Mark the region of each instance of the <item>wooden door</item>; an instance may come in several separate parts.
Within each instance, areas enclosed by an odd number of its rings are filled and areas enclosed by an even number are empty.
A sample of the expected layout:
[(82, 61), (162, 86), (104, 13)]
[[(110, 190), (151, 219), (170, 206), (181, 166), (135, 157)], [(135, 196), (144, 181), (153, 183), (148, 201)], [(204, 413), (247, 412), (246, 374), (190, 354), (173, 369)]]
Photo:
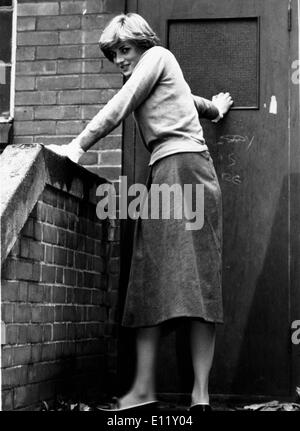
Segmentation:
[[(128, 11), (136, 11), (145, 18), (160, 36), (163, 45), (169, 48), (176, 56), (193, 93), (209, 98), (221, 91), (230, 91), (235, 103), (233, 108), (223, 121), (216, 125), (203, 119), (204, 135), (214, 160), (223, 195), (224, 232), (223, 265), (223, 288), (225, 323), (218, 326), (215, 360), (211, 376), (210, 392), (217, 394), (287, 395), (292, 391), (293, 379), (290, 337), (291, 284), (290, 269), (290, 159), (292, 144), (289, 135), (290, 40), (296, 35), (290, 27), (289, 0), (135, 0), (128, 2)], [(158, 387), (160, 392), (188, 392), (191, 384), (189, 349), (183, 327), (182, 332), (164, 338), (159, 360)], [(127, 120), (124, 130), (124, 172), (130, 183), (145, 181), (149, 155), (141, 143), (131, 120)], [(132, 234), (131, 225), (128, 221), (123, 231), (123, 280), (126, 281), (130, 258), (128, 248)], [(123, 282), (123, 295), (126, 288)]]

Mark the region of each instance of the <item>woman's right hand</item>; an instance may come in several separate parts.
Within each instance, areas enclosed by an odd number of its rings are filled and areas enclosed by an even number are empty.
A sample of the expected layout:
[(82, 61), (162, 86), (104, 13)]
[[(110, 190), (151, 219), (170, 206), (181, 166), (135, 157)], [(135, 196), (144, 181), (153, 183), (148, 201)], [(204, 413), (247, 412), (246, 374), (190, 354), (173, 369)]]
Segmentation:
[(62, 156), (67, 157), (71, 160), (77, 164), (80, 158), (85, 152), (78, 143), (77, 143), (73, 141), (72, 142), (68, 144), (60, 145), (51, 144), (46, 146), (46, 148)]

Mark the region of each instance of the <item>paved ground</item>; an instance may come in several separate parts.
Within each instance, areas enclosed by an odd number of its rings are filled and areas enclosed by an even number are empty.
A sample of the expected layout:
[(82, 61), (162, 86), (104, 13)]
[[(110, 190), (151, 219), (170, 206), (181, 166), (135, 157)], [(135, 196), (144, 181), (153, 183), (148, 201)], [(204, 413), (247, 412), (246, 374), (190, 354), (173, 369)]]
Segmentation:
[[(243, 400), (243, 402), (235, 400), (222, 400), (219, 398), (216, 399), (212, 398), (211, 403), (212, 410), (216, 412), (221, 411), (233, 411), (237, 412), (260, 411), (300, 411), (300, 404), (297, 398), (297, 402), (274, 399), (265, 400), (261, 399), (255, 400)], [(102, 400), (88, 401), (82, 400), (81, 402), (59, 399), (51, 406), (46, 403), (42, 403), (42, 410), (69, 411), (99, 411), (98, 407), (109, 403), (109, 398), (103, 398)], [(158, 396), (159, 403), (153, 411), (163, 414), (173, 414), (177, 415), (181, 413), (186, 414), (188, 411), (190, 400), (185, 396), (176, 396), (172, 394)]]

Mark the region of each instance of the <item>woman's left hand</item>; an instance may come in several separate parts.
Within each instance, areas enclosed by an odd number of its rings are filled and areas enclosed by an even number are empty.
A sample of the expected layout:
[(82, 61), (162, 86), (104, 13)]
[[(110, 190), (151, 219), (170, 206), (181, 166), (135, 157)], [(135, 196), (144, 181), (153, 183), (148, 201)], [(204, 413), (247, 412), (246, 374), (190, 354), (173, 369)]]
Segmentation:
[(233, 100), (229, 92), (224, 93), (222, 92), (212, 97), (212, 101), (214, 105), (218, 108), (221, 119), (225, 113), (226, 114), (229, 110), (233, 103)]

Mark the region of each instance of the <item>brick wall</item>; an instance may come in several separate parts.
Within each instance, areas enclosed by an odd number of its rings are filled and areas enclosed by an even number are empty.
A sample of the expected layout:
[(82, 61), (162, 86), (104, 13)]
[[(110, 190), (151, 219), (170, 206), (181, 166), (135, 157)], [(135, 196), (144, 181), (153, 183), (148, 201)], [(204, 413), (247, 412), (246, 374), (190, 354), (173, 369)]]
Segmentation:
[[(121, 75), (111, 63), (103, 57), (98, 46), (98, 41), (104, 27), (113, 16), (124, 11), (126, 0), (39, 1), (18, 0), (17, 37), (17, 49), (14, 142), (22, 144), (36, 142), (63, 144), (68, 142), (83, 130), (84, 126), (117, 91), (123, 84)], [(101, 176), (113, 180), (118, 179), (121, 172), (121, 126), (96, 144), (90, 151), (81, 158), (80, 163)]]
[[(102, 393), (114, 389), (117, 350), (116, 327), (120, 250), (118, 228), (109, 233), (101, 228), (95, 232), (89, 232), (85, 240), (83, 233), (75, 231), (81, 222), (75, 223), (73, 235), (79, 248), (73, 248), (70, 231), (64, 224), (73, 218), (82, 220), (83, 226), (86, 215), (83, 204), (50, 187), (41, 197), (12, 252), (8, 257), (2, 272), (3, 281), (2, 296), (5, 343), (2, 347), (3, 385), (3, 410), (37, 408), (41, 399), (50, 399), (63, 392), (83, 394), (94, 388)], [(18, 0), (15, 110), (13, 137), (15, 144), (33, 144), (37, 142), (65, 144), (82, 131), (85, 125), (118, 90), (123, 85), (122, 77), (101, 53), (98, 44), (102, 29), (113, 16), (125, 10), (125, 0), (77, 0), (73, 1), (51, 0), (37, 1)], [(92, 172), (104, 178), (117, 181), (121, 173), (121, 146), (122, 130), (121, 125), (108, 136), (98, 142), (80, 159), (80, 164)], [(93, 276), (92, 266), (97, 263), (104, 266), (98, 276)], [(89, 207), (89, 215), (96, 212)], [(57, 232), (56, 244), (52, 236)], [(98, 239), (98, 234), (104, 235), (102, 239)], [(63, 246), (63, 240), (70, 241)]]
[[(115, 379), (116, 367), (116, 336), (117, 296), (119, 269), (119, 231), (117, 226), (110, 221), (100, 221), (96, 215), (95, 190), (88, 190), (95, 174), (87, 173), (90, 177), (80, 180), (81, 168), (55, 155), (48, 151), (52, 170), (58, 166), (59, 182), (55, 172), (53, 185), (47, 184), (26, 221), (2, 267), (2, 281), (1, 285), (3, 333), (2, 346), (2, 410), (34, 410), (39, 408), (42, 400), (53, 400), (58, 395), (69, 396), (78, 400), (96, 398), (109, 392)], [(69, 178), (63, 183), (64, 172), (71, 171), (70, 179), (77, 177), (70, 189)], [(24, 159), (29, 149), (18, 155), (20, 160)], [(65, 191), (67, 185), (70, 191)]]

